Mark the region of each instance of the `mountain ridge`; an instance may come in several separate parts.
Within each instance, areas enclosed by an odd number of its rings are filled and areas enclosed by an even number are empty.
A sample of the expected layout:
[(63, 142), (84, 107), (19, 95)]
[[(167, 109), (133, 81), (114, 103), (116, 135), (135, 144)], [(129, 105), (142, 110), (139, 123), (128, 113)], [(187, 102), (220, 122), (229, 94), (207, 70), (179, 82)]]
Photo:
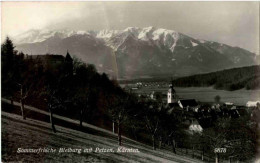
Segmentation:
[[(26, 53), (33, 54), (47, 54), (45, 53), (64, 54), (68, 49), (72, 55), (74, 55), (88, 63), (95, 64), (99, 72), (105, 72), (117, 78), (133, 78), (145, 75), (152, 76), (155, 74), (166, 74), (174, 76), (182, 76), (215, 71), (228, 68), (240, 67), (258, 64), (259, 57), (245, 49), (211, 41), (199, 40), (173, 30), (151, 27), (140, 28), (136, 27), (129, 27), (123, 30), (78, 31), (64, 30), (57, 31), (41, 30), (36, 30), (17, 36), (14, 41), (17, 45), (17, 49)], [(117, 70), (113, 69), (117, 66)]]

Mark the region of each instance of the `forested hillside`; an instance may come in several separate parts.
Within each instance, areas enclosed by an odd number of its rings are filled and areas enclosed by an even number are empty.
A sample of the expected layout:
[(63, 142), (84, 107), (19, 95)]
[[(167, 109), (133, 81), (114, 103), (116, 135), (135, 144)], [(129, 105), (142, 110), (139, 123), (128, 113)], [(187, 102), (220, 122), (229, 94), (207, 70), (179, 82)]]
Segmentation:
[[(43, 55), (29, 55), (16, 51), (12, 41), (8, 37), (2, 45), (1, 53), (2, 83), (2, 97), (11, 101), (11, 104), (19, 101), (20, 107), (19, 113), (25, 121), (28, 117), (28, 113), (25, 107), (27, 105), (35, 107), (49, 113), (49, 122), (54, 133), (60, 132), (56, 128), (55, 114), (70, 118), (79, 120), (79, 126), (82, 130), (84, 122), (103, 128), (111, 130), (118, 135), (118, 144), (121, 145), (122, 139), (121, 134), (134, 139), (152, 144), (154, 149), (156, 148), (157, 134), (166, 141), (171, 141), (174, 139), (180, 141), (178, 137), (174, 137), (168, 138), (169, 133), (173, 130), (180, 135), (184, 135), (185, 126), (181, 128), (181, 120), (177, 120), (176, 114), (168, 114), (166, 107), (162, 107), (158, 102), (148, 99), (140, 99), (133, 93), (124, 91), (115, 81), (108, 78), (106, 74), (99, 74), (94, 65), (84, 63), (76, 58), (72, 58), (68, 51), (66, 56), (49, 54)], [(12, 113), (12, 108), (6, 110)], [(146, 117), (145, 122), (141, 117)], [(158, 132), (159, 128), (163, 131)]]
[(202, 87), (213, 86), (217, 89), (221, 89), (230, 90), (230, 91), (245, 88), (249, 90), (255, 89), (259, 89), (260, 87), (260, 65), (255, 65), (257, 66), (253, 66), (238, 68), (231, 69), (204, 74), (195, 75), (186, 77), (179, 78), (173, 81), (174, 85), (180, 87)]

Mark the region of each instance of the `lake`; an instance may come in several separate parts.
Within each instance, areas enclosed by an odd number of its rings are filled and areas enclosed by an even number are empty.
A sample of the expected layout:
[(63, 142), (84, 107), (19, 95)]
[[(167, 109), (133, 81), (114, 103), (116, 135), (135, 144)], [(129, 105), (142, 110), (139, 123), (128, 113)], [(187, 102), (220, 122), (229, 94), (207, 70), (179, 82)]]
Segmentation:
[[(244, 89), (233, 91), (217, 90), (212, 87), (188, 87), (184, 88), (180, 87), (176, 87), (173, 89), (175, 89), (179, 98), (190, 99), (195, 99), (199, 101), (206, 102), (213, 102), (216, 95), (219, 95), (221, 98), (221, 102), (231, 102), (238, 105), (244, 105), (249, 101), (255, 101), (260, 100), (260, 90), (248, 90)], [(137, 92), (142, 92), (149, 93), (153, 91), (163, 92), (163, 93), (167, 92), (168, 88), (144, 87), (142, 88), (137, 90)]]

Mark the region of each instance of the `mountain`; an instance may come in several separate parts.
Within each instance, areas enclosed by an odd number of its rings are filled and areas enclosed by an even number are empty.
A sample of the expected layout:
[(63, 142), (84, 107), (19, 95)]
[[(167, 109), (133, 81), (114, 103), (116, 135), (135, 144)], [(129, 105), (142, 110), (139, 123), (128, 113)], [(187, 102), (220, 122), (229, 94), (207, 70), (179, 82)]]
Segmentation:
[(65, 54), (67, 50), (74, 55), (86, 62), (91, 63), (96, 65), (98, 71), (107, 73), (118, 78), (125, 78), (130, 79), (137, 78), (163, 76), (182, 76), (210, 72), (230, 68), (246, 66), (258, 64), (260, 57), (244, 49), (215, 42), (195, 39), (186, 35), (173, 30), (151, 27), (141, 28), (133, 27), (129, 27), (123, 30), (80, 31), (62, 30), (58, 31), (40, 30), (32, 30), (17, 36), (14, 41), (16, 45), (17, 50), (30, 54), (44, 54), (48, 53), (59, 54)]

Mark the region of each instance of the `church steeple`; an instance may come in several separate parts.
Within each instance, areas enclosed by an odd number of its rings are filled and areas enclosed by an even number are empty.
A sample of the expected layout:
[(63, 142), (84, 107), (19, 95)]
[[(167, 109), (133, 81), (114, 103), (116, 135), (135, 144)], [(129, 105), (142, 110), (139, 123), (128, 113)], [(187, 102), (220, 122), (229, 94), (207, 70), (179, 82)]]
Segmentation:
[(176, 92), (173, 86), (173, 82), (172, 80), (170, 87), (169, 91), (168, 89), (167, 98), (167, 103), (172, 103), (176, 102)]

